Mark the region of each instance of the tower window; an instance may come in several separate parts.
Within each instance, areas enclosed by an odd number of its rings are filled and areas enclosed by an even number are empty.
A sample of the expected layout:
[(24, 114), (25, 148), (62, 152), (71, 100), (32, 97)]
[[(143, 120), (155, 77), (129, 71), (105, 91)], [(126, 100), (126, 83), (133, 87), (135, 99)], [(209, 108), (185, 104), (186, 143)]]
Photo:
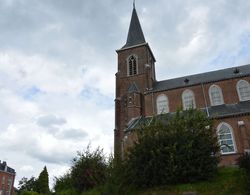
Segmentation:
[(233, 136), (232, 127), (228, 124), (223, 122), (218, 126), (217, 131), (218, 139), (222, 154), (234, 153), (236, 151)]
[(239, 82), (238, 80), (237, 86), (237, 90), (240, 101), (245, 101), (250, 100), (250, 84), (245, 80), (240, 80)]
[(137, 57), (133, 55), (131, 55), (128, 59), (128, 74), (129, 76), (137, 74)]
[(196, 108), (195, 100), (193, 92), (190, 90), (189, 89), (185, 90), (182, 94), (183, 109), (186, 110), (190, 108)]
[(224, 104), (223, 98), (222, 91), (220, 87), (216, 85), (212, 85), (209, 89), (209, 93), (211, 105), (214, 106)]
[(162, 94), (158, 96), (156, 101), (157, 107), (157, 114), (167, 113), (169, 112), (168, 97), (166, 95)]

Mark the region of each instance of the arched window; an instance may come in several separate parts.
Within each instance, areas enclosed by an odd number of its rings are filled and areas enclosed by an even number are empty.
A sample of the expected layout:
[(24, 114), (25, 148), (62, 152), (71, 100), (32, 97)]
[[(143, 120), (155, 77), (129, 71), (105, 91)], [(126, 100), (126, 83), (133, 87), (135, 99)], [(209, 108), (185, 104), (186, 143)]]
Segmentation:
[(194, 93), (190, 90), (188, 89), (186, 90), (182, 93), (182, 95), (183, 109), (185, 110), (191, 108), (196, 108), (195, 100), (194, 95)]
[(135, 55), (131, 55), (128, 59), (127, 64), (128, 62), (128, 74), (129, 76), (137, 74), (137, 57)]
[(168, 97), (166, 95), (162, 94), (158, 96), (156, 101), (157, 107), (157, 114), (167, 113), (169, 112)]
[(224, 104), (223, 96), (222, 91), (220, 87), (216, 85), (212, 85), (211, 87), (210, 85), (209, 91), (210, 101), (212, 106), (214, 106)]
[(233, 136), (233, 130), (231, 126), (228, 124), (223, 122), (218, 125), (217, 130), (218, 139), (221, 151), (222, 154), (235, 153), (236, 151), (236, 149)]
[(250, 100), (250, 84), (245, 80), (240, 80), (239, 82), (238, 80), (237, 86), (237, 90), (240, 102), (241, 101), (243, 101)]

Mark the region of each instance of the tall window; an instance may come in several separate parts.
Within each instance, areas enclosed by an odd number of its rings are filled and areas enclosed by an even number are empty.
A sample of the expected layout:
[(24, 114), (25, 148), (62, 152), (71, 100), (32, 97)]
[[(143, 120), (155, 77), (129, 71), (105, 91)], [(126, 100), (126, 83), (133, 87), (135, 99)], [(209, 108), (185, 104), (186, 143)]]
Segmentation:
[(239, 82), (238, 80), (237, 86), (237, 90), (240, 101), (243, 101), (250, 100), (250, 84), (245, 80), (240, 80)]
[(212, 85), (211, 87), (210, 85), (209, 91), (210, 101), (212, 106), (214, 106), (224, 104), (223, 96), (222, 91), (220, 87), (216, 85)]
[(189, 89), (185, 90), (182, 94), (183, 109), (185, 110), (191, 108), (196, 108), (195, 100), (193, 92), (190, 90)]
[(128, 74), (129, 76), (137, 74), (137, 60), (136, 56), (132, 55), (128, 58)]
[(217, 131), (221, 153), (224, 154), (232, 153), (236, 152), (236, 150), (233, 137), (232, 128), (229, 124), (222, 122), (224, 123), (220, 123), (217, 129)]
[(167, 113), (169, 112), (168, 97), (166, 95), (162, 94), (158, 96), (156, 101), (157, 105), (157, 114)]

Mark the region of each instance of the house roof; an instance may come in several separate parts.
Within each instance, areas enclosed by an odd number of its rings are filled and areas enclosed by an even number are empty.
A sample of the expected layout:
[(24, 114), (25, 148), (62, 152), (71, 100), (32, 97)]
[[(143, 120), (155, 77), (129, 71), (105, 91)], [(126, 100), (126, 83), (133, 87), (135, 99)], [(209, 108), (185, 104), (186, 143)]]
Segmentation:
[[(235, 116), (246, 115), (250, 114), (250, 101), (243, 101), (245, 102), (240, 102), (236, 104), (226, 104), (215, 106), (208, 107), (207, 110), (204, 108), (200, 109), (205, 112), (207, 112), (208, 111), (210, 119), (211, 118), (216, 118), (214, 119), (220, 118), (224, 118), (231, 117)], [(125, 130), (126, 131), (130, 131), (134, 129), (140, 129), (141, 127), (149, 125), (153, 119), (153, 117), (152, 116), (148, 117), (144, 117), (142, 116), (138, 118), (137, 118), (130, 122), (128, 126)], [(165, 114), (164, 115), (160, 114), (162, 115), (156, 115), (156, 117), (160, 119), (163, 123), (164, 122), (164, 118)], [(168, 113), (166, 115), (172, 116), (174, 113)]]
[(199, 74), (192, 75), (171, 79), (155, 82), (152, 91), (159, 91), (168, 90), (172, 89), (185, 87), (204, 83), (208, 83), (223, 80), (240, 77), (249, 76), (250, 74), (250, 64), (246, 65), (219, 70), (215, 71), (207, 72)]
[(7, 166), (7, 164), (4, 160), (1, 164), (1, 160), (0, 162), (0, 171), (6, 171), (6, 166), (7, 168), (7, 172), (10, 173), (15, 174), (15, 170)]
[(125, 48), (130, 47), (141, 44), (146, 43), (144, 36), (139, 20), (135, 7), (134, 6), (132, 13), (132, 15), (129, 28), (126, 44), (121, 48)]

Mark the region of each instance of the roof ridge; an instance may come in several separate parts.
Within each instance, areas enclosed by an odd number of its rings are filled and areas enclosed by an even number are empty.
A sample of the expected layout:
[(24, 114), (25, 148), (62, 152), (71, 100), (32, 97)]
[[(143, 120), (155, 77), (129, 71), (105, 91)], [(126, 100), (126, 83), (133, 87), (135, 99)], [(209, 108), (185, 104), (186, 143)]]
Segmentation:
[(180, 77), (168, 79), (160, 81), (155, 82), (152, 90), (150, 91), (158, 91), (169, 90), (173, 89), (180, 88), (202, 84), (220, 81), (223, 80), (235, 78), (238, 78), (250, 75), (250, 64), (246, 64), (248, 65), (244, 65), (227, 68), (213, 71), (200, 73), (198, 74), (188, 75)]
[[(204, 72), (193, 74), (183, 76), (172, 78), (159, 81), (156, 82), (160, 82), (172, 80), (179, 79), (183, 78), (184, 79), (188, 77), (196, 76), (200, 75), (209, 74), (215, 72), (223, 71), (237, 68), (245, 67), (250, 66), (250, 64), (246, 64), (246, 65), (235, 66), (227, 68), (221, 69), (213, 70), (206, 72)], [(240, 73), (237, 73), (239, 76), (241, 72), (238, 72)], [(234, 73), (233, 71), (232, 73)], [(245, 74), (244, 72), (243, 74)]]

